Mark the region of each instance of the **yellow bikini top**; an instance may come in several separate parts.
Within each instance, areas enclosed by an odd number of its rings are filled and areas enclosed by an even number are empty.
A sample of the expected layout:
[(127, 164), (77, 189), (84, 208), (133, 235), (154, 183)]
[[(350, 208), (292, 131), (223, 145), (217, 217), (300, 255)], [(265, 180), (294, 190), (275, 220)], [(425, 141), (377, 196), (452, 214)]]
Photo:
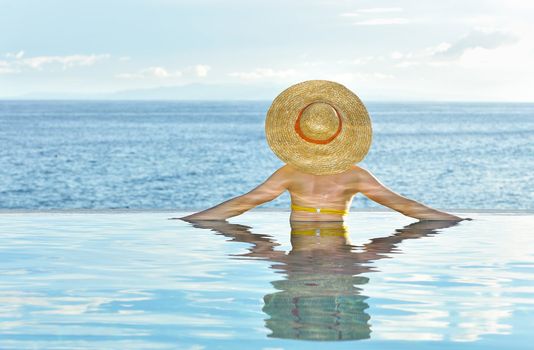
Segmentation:
[(348, 211), (346, 210), (331, 209), (325, 208), (321, 208), (307, 207), (299, 206), (292, 204), (291, 205), (291, 209), (297, 211), (304, 211), (316, 213), (326, 213), (331, 214), (348, 215)]

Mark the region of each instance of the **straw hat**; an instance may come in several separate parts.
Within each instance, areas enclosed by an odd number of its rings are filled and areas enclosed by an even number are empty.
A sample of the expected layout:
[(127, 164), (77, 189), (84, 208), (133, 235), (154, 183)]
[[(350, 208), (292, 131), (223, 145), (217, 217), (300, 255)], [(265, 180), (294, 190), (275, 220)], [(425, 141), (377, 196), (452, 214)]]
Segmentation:
[(348, 169), (354, 164), (362, 160), (370, 148), (372, 136), (371, 121), (368, 113), (364, 105), (357, 95), (344, 86), (335, 82), (323, 80), (309, 80), (291, 86), (278, 95), (274, 100), (267, 113), (265, 124), (265, 131), (268, 144), (275, 154), (284, 162), (292, 165), (303, 172), (318, 175), (324, 175), (340, 173)]

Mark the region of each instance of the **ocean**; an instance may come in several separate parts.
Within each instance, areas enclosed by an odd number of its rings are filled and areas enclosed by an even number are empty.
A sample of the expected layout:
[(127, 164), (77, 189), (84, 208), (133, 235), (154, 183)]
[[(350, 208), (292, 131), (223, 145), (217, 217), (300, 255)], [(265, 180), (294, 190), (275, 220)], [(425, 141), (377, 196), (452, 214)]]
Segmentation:
[[(150, 209), (200, 209), (209, 207), (253, 189), (283, 164), (269, 149), (264, 134), (264, 118), (271, 101), (0, 101), (0, 209), (104, 209), (111, 208)], [(373, 123), (373, 143), (367, 156), (359, 165), (369, 170), (384, 184), (400, 194), (436, 208), (447, 209), (534, 209), (534, 103), (367, 102), (367, 106)], [(381, 206), (358, 193), (352, 204), (353, 208), (372, 208)], [(284, 194), (261, 207), (289, 208), (289, 194)]]

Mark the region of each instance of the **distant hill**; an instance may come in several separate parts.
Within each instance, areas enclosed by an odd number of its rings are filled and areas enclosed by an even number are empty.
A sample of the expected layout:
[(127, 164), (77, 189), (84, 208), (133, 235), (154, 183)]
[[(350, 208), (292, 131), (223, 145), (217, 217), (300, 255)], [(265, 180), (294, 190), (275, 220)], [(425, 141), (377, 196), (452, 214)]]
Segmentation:
[(140, 89), (121, 90), (116, 92), (96, 94), (39, 92), (31, 93), (16, 97), (13, 99), (87, 99), (120, 100), (228, 100), (273, 100), (286, 86), (271, 84), (260, 85), (232, 84), (217, 84), (191, 83), (191, 84), (163, 87)]

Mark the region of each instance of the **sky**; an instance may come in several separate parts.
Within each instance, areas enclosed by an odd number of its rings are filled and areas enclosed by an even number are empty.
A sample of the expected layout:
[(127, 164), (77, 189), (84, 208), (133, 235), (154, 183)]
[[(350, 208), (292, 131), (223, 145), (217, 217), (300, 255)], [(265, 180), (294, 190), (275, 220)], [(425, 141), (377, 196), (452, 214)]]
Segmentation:
[(236, 93), (260, 86), (286, 87), (304, 80), (321, 79), (336, 81), (345, 85), (365, 100), (534, 101), (534, 2), (526, 0), (426, 0), (371, 1), (365, 0), (219, 0), (90, 0), (0, 0), (0, 98), (18, 97), (36, 93), (75, 94), (110, 94), (118, 91), (187, 85), (191, 83), (237, 85)]

